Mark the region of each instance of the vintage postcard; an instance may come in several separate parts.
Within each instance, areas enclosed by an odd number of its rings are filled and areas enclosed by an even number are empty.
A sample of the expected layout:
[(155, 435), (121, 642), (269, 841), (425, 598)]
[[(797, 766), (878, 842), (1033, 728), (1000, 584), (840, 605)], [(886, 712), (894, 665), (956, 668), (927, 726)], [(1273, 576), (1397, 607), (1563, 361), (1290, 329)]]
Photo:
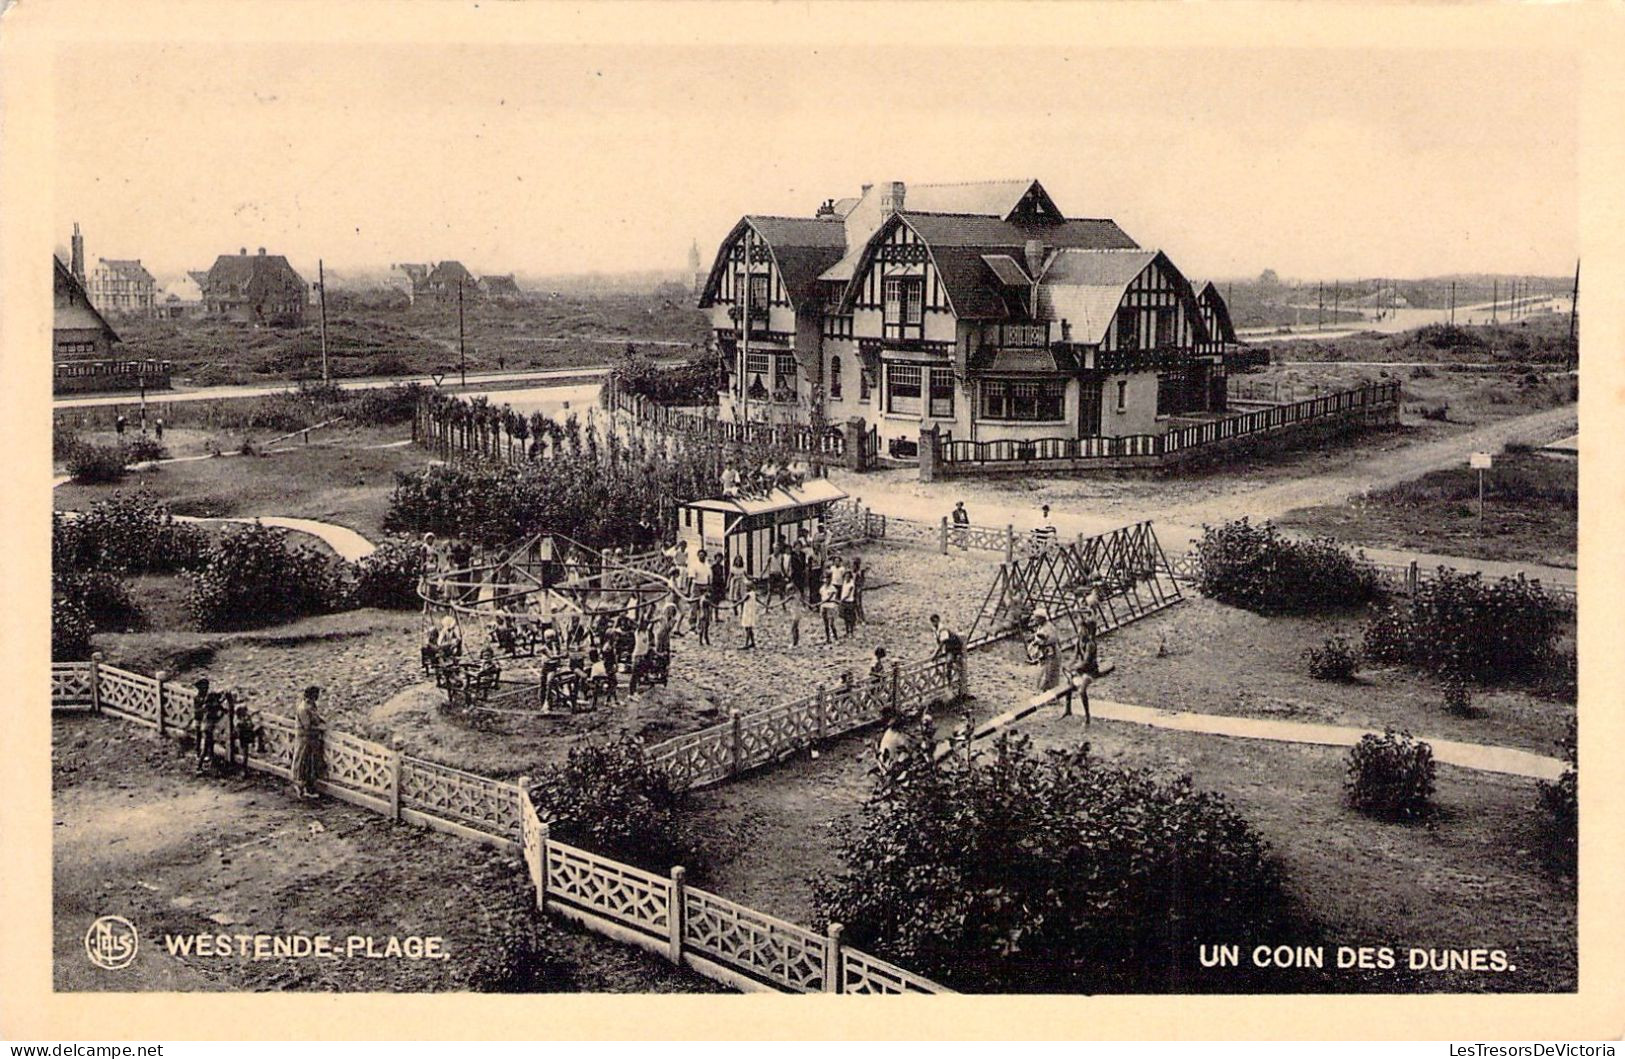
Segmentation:
[(1621, 97), (1619, 9), (1580, 7), (1050, 5), (16, 4), (2, 15), (10, 569), (5, 971), (9, 1038), (711, 1036), (1616, 1038), (1622, 1033), (1617, 580)]

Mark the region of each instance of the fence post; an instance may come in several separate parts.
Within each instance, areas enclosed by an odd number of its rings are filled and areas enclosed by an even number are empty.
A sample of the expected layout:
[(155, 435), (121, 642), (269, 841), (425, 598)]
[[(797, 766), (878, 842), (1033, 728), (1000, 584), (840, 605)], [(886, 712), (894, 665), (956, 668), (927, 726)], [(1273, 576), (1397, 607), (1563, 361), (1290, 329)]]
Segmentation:
[(401, 787), (402, 765), (402, 754), (398, 747), (391, 746), (389, 750), (391, 818), (398, 823), (402, 818), (402, 796)]
[(820, 743), (825, 739), (827, 727), (827, 691), (821, 687), (816, 693), (815, 718), (815, 738)]
[(741, 715), (738, 708), (730, 709), (730, 775), (735, 775), (740, 771), (742, 758), (742, 734)]
[(841, 937), (843, 930), (842, 924), (833, 922), (828, 925), (825, 942), (825, 960), (824, 989), (825, 993), (842, 993), (842, 948)]
[(1014, 553), (1014, 541), (1015, 537), (1013, 524), (1007, 524), (1005, 537), (1004, 560), (1007, 563), (1012, 562)]
[(158, 735), (161, 741), (166, 735), (166, 729), (164, 711), (164, 698), (163, 694), (164, 684), (168, 674), (163, 670), (158, 670), (154, 674), (157, 704), (156, 713), (156, 723)]
[(91, 707), (94, 712), (100, 712), (99, 674), (100, 664), (105, 657), (102, 652), (92, 652), (90, 664), (90, 689)]
[(669, 931), (669, 948), (668, 957), (673, 964), (681, 965), (684, 928), (685, 894), (685, 869), (681, 866), (675, 866), (670, 871), (671, 885), (669, 893), (668, 923)]
[(1419, 564), (1417, 560), (1412, 560), (1407, 569), (1407, 584), (1408, 594), (1415, 596), (1419, 585)]
[(892, 716), (896, 716), (899, 708), (899, 683), (900, 663), (893, 661), (891, 670), (890, 689), (889, 693), (890, 699), (890, 705)]
[(948, 554), (948, 528), (949, 522), (948, 517), (945, 515), (941, 517), (940, 526), (940, 553), (944, 555)]
[(540, 865), (536, 890), (536, 906), (539, 912), (546, 912), (546, 895), (547, 889), (549, 853), (550, 827), (548, 823), (542, 822), (539, 828), (538, 842), (540, 847), (539, 854)]

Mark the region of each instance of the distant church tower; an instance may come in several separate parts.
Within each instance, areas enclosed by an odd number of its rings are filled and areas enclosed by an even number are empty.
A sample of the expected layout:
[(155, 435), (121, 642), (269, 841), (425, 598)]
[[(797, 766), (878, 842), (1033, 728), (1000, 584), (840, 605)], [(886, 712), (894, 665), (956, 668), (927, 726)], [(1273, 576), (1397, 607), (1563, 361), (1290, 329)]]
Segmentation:
[(693, 277), (693, 293), (696, 298), (702, 295), (708, 275), (701, 267), (701, 254), (696, 239), (692, 242), (688, 257), (690, 271)]

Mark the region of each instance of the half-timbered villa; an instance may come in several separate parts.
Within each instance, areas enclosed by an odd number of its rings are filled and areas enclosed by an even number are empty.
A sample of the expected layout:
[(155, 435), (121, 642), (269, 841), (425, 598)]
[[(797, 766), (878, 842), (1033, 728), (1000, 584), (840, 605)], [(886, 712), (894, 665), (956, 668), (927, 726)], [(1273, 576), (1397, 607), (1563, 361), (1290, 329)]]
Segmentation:
[(699, 301), (710, 312), (725, 379), (721, 414), (730, 419), (866, 421), (894, 457), (912, 455), (923, 427), (968, 440), (1160, 434), (1176, 417), (1219, 412), (1225, 404), (1224, 346), (1234, 340), (1222, 298), (1210, 283), (1199, 296), (1163, 252), (1142, 248), (1112, 220), (1067, 218), (1037, 180), (908, 187), (899, 182), (866, 186), (859, 198), (826, 201), (813, 218), (745, 217), (723, 242)]

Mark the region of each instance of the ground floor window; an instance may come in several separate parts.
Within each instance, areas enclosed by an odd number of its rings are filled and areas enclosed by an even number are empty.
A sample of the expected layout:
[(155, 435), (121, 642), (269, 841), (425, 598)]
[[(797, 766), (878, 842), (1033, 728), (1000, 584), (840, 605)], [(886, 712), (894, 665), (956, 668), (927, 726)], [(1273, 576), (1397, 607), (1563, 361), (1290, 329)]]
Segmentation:
[(952, 369), (946, 368), (930, 368), (929, 415), (933, 417), (950, 418), (954, 417), (954, 377)]
[(917, 414), (921, 411), (922, 393), (922, 369), (919, 365), (899, 364), (887, 364), (886, 369), (886, 412), (891, 413)]
[(1015, 420), (1039, 422), (1060, 422), (1065, 420), (1066, 380), (983, 379), (980, 384), (982, 419)]
[(787, 401), (795, 399), (798, 373), (796, 359), (793, 354), (777, 354), (775, 358), (774, 395), (776, 400)]
[(1183, 378), (1180, 374), (1172, 372), (1158, 373), (1157, 381), (1158, 385), (1156, 415), (1176, 415), (1183, 411)]
[(840, 356), (836, 355), (831, 357), (829, 392), (831, 398), (835, 400), (842, 400), (842, 364)]

